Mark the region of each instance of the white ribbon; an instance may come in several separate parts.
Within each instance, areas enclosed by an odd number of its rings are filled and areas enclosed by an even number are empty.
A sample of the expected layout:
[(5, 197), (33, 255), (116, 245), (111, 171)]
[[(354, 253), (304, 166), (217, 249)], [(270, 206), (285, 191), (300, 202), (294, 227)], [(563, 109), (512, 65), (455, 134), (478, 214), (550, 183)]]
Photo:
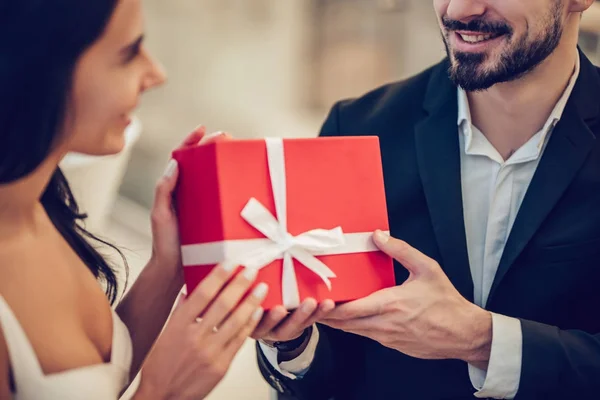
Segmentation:
[(278, 138), (266, 138), (269, 171), (276, 210), (276, 218), (271, 214), (267, 208), (254, 198), (250, 199), (241, 213), (242, 218), (264, 235), (266, 239), (227, 240), (216, 242), (196, 244), (182, 246), (182, 258), (184, 266), (210, 265), (227, 261), (253, 269), (259, 270), (279, 259), (283, 259), (282, 289), (283, 305), (290, 310), (301, 304), (293, 260), (295, 258), (320, 278), (331, 291), (331, 278), (335, 278), (336, 274), (315, 256), (369, 252), (378, 250), (372, 241), (370, 232), (344, 234), (340, 226), (330, 230), (314, 229), (293, 237), (287, 230), (287, 218), (286, 175), (283, 140)]

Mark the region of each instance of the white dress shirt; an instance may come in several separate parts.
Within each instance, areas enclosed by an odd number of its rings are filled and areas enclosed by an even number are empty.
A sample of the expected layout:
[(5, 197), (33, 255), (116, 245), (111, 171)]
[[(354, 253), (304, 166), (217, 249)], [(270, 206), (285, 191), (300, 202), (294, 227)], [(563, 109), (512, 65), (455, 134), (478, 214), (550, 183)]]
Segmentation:
[[(540, 160), (553, 128), (561, 117), (579, 74), (580, 60), (577, 56), (574, 73), (561, 97), (555, 106), (543, 128), (539, 131), (507, 160), (503, 159), (481, 131), (472, 124), (467, 94), (462, 88), (458, 88), (458, 128), (461, 152), (461, 177), (465, 228), (469, 260), (474, 287), (474, 303), (481, 307), (485, 306), (505, 246), (517, 214)], [(513, 399), (518, 392), (522, 360), (522, 330), (518, 319), (492, 313), (492, 341), (490, 358), (487, 372), (468, 364), (471, 382), (476, 390), (475, 396), (480, 398)], [(277, 363), (277, 350), (260, 343), (264, 355), (277, 371), (292, 379), (298, 379), (307, 371), (314, 357), (319, 335), (318, 329), (313, 329), (313, 334), (305, 351), (296, 359), (282, 363)]]

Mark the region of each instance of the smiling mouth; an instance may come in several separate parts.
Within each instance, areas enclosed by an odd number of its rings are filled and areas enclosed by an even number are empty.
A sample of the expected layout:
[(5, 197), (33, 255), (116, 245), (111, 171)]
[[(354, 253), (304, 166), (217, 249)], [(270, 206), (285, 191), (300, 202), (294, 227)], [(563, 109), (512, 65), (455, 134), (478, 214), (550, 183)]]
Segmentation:
[(485, 33), (487, 34), (479, 33), (467, 33), (455, 32), (464, 42), (471, 44), (477, 44), (492, 40), (504, 35), (501, 33)]

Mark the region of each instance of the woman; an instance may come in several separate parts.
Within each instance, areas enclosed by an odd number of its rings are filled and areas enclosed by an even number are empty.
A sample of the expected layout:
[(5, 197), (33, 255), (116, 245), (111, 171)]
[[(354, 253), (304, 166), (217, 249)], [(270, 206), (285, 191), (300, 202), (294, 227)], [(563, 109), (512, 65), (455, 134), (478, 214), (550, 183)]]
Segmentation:
[[(0, 2), (0, 399), (116, 399), (144, 363), (136, 399), (197, 399), (206, 396), (222, 378), (236, 352), (262, 316), (261, 303), (267, 291), (266, 285), (260, 283), (249, 293), (256, 275), (247, 270), (234, 276), (235, 268), (226, 265), (216, 268), (190, 296), (177, 307), (159, 339), (159, 335), (183, 284), (176, 219), (170, 200), (177, 180), (177, 165), (172, 161), (158, 185), (152, 214), (153, 254), (146, 268), (114, 313), (111, 307), (118, 295), (116, 274), (96, 248), (100, 241), (80, 227), (82, 219), (65, 179), (58, 167), (61, 158), (70, 151), (96, 155), (117, 154), (124, 146), (124, 131), (141, 93), (164, 82), (165, 76), (142, 45), (143, 24), (140, 0), (22, 0)], [(183, 146), (197, 146), (205, 131), (200, 128), (186, 139)], [(105, 294), (98, 282), (104, 283)]]

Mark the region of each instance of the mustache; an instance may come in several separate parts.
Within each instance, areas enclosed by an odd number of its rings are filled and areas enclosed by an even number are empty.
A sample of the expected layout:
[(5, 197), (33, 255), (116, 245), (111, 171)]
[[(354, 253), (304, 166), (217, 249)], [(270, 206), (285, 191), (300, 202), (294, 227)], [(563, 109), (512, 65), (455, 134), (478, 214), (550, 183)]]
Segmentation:
[(497, 21), (488, 21), (481, 19), (474, 19), (466, 23), (458, 20), (454, 20), (447, 17), (442, 18), (443, 26), (449, 31), (471, 31), (497, 35), (510, 34), (512, 33), (512, 28), (505, 23)]

